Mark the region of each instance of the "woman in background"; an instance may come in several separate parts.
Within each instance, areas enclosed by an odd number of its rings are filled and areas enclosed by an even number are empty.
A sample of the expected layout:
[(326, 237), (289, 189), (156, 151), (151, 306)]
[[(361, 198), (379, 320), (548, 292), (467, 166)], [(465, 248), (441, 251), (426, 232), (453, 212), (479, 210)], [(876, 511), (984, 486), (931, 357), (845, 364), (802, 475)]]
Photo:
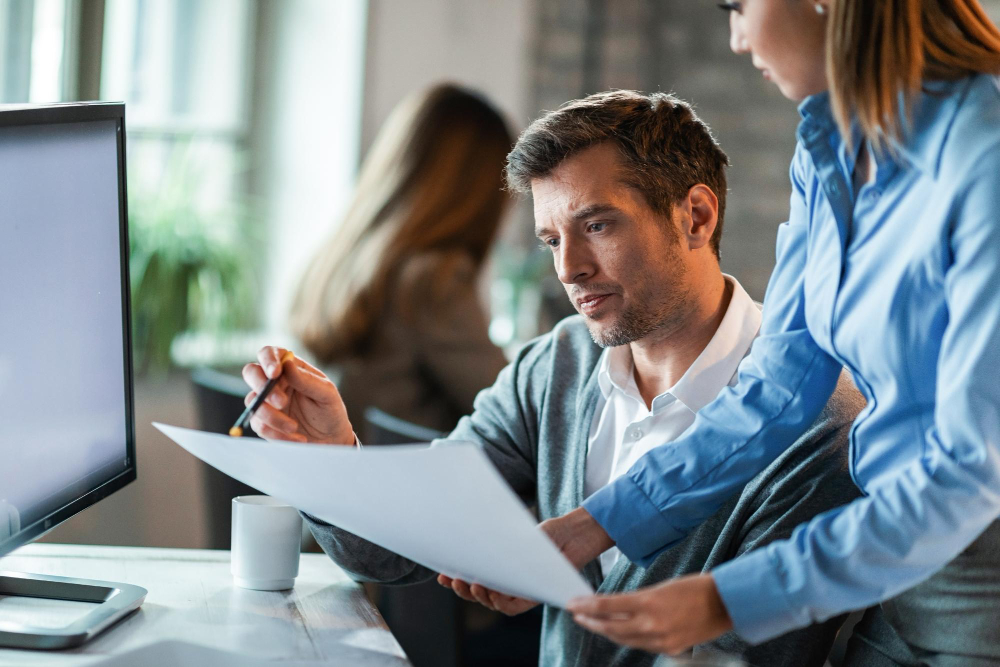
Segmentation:
[(503, 162), (513, 139), (498, 111), (480, 95), (452, 85), (440, 85), (402, 101), (385, 123), (361, 169), (354, 197), (340, 226), (311, 262), (296, 294), (291, 315), (292, 331), (337, 381), (350, 414), (360, 414), (371, 405), (399, 418), (440, 431), (450, 431), (462, 415), (469, 413), (478, 390), (491, 385), (506, 362), (502, 352), (489, 341), (483, 309), (477, 295), (477, 282), (509, 200), (502, 183)]

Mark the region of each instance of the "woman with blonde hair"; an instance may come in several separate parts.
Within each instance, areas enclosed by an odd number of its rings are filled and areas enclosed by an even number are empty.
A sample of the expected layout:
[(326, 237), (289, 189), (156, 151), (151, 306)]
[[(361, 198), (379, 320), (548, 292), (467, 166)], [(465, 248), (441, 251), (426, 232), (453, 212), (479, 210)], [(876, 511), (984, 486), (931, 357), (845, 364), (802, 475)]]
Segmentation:
[(595, 556), (614, 543), (632, 560), (644, 564), (675, 542), (784, 450), (817, 417), (845, 365), (869, 403), (852, 427), (848, 465), (865, 496), (798, 527), (792, 536), (715, 568), (627, 595), (590, 597), (569, 606), (583, 626), (620, 642), (659, 652), (680, 652), (730, 630), (755, 643), (854, 609), (869, 607), (848, 648), (849, 665), (983, 665), (1000, 663), (1000, 262), (1000, 33), (976, 0), (745, 0), (721, 5), (730, 12), (733, 50), (751, 55), (755, 66), (789, 98), (801, 103), (797, 150), (791, 165), (791, 215), (778, 234), (777, 263), (767, 291), (760, 335), (741, 367), (738, 382), (700, 412), (693, 426), (676, 441), (651, 451), (624, 476), (587, 498), (582, 508), (560, 519), (567, 536), (562, 543)]
[(509, 200), (502, 183), (503, 160), (513, 140), (499, 112), (480, 95), (453, 85), (440, 85), (402, 101), (384, 125), (360, 171), (354, 197), (340, 225), (306, 270), (294, 301), (291, 316), (292, 330), (321, 364), (331, 369), (351, 413), (360, 415), (366, 406), (375, 406), (396, 417), (439, 431), (451, 430), (461, 416), (470, 412), (477, 391), (492, 384), (506, 359), (490, 340), (475, 286)]

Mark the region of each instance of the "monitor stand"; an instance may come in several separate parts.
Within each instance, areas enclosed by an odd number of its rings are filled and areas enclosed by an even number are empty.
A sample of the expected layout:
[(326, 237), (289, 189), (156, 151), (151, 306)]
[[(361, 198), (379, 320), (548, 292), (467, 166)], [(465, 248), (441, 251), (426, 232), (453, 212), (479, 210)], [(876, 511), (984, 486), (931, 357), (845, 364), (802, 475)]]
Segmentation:
[(93, 580), (7, 572), (0, 572), (0, 597), (6, 596), (36, 598), (93, 603), (97, 606), (80, 618), (67, 626), (59, 628), (40, 627), (0, 621), (0, 647), (28, 649), (63, 649), (81, 645), (133, 611), (139, 608), (148, 593), (145, 589), (134, 585)]

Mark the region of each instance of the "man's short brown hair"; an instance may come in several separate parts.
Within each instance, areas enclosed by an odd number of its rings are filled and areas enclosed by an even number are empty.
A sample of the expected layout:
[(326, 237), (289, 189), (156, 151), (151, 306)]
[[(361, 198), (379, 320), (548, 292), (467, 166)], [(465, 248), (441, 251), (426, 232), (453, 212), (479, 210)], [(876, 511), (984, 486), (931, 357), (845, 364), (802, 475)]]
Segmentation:
[(613, 141), (620, 149), (625, 184), (640, 192), (654, 211), (669, 218), (674, 205), (685, 197), (690, 188), (697, 184), (707, 185), (719, 199), (718, 222), (710, 243), (715, 255), (719, 257), (725, 207), (727, 157), (712, 136), (708, 126), (698, 118), (689, 104), (669, 94), (616, 90), (596, 94), (570, 102), (534, 121), (521, 135), (507, 158), (506, 177), (509, 188), (523, 194), (530, 194), (532, 180), (545, 177), (566, 159), (585, 149), (606, 141)]

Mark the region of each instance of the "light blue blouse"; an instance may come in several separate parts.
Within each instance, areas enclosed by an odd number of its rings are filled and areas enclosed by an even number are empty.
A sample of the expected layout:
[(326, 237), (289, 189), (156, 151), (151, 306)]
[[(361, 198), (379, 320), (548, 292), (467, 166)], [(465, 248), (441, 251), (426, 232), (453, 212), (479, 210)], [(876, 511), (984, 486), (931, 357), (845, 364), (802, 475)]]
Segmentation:
[(933, 82), (914, 103), (912, 129), (890, 155), (877, 155), (877, 180), (854, 191), (851, 175), (857, 153), (848, 151), (837, 130), (826, 93), (807, 99), (800, 108), (799, 142), (791, 169), (792, 193), (790, 219), (778, 230), (777, 263), (766, 293), (761, 334), (740, 369), (739, 381), (701, 411), (692, 427), (676, 440), (650, 451), (623, 476), (586, 499), (584, 505), (630, 559), (645, 565), (701, 521), (770, 462), (815, 420), (831, 393), (843, 364), (869, 402), (852, 427), (849, 453), (851, 474), (866, 496), (798, 527), (790, 539), (777, 542), (717, 568), (712, 574), (739, 634), (754, 643), (848, 610), (866, 607), (916, 585), (949, 562), (1000, 515), (1000, 80), (982, 75), (953, 82)]

